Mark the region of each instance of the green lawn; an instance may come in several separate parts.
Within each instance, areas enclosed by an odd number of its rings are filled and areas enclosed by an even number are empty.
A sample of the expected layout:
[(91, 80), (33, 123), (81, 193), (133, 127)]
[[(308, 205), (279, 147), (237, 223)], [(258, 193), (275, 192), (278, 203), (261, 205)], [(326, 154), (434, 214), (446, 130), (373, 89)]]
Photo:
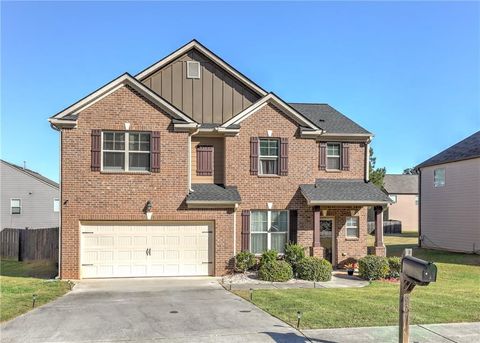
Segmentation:
[[(301, 289), (279, 290), (255, 290), (253, 297), (254, 304), (292, 325), (296, 325), (296, 311), (302, 311), (301, 328), (325, 328), (394, 325), (398, 323), (398, 303), (399, 285), (376, 281), (366, 287), (357, 289)], [(480, 320), (480, 256), (421, 249), (415, 247), (417, 240), (414, 234), (402, 235), (385, 237), (388, 255), (400, 256), (404, 248), (413, 248), (413, 256), (436, 262), (438, 269), (437, 282), (425, 287), (415, 287), (411, 298), (411, 323), (425, 323), (472, 322)], [(237, 294), (247, 299), (247, 292), (238, 291)]]
[(8, 320), (32, 309), (32, 295), (37, 294), (35, 307), (46, 303), (66, 293), (70, 288), (67, 282), (57, 281), (49, 281), (48, 279), (56, 275), (56, 268), (54, 264), (45, 261), (25, 262), (20, 262), (8, 260), (1, 260), (0, 265), (0, 321)]

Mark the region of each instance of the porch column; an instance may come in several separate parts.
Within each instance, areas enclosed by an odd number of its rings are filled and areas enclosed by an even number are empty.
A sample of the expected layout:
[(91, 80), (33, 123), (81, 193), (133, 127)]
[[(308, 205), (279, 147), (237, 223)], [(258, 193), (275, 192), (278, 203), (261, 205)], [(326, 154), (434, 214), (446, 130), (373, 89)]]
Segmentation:
[(381, 206), (376, 206), (374, 207), (375, 217), (375, 242), (374, 251), (375, 255), (380, 256), (386, 256), (386, 249), (384, 244), (383, 235), (383, 207)]
[(321, 248), (320, 235), (320, 229), (321, 211), (319, 206), (315, 206), (313, 209), (313, 244), (311, 254), (313, 256), (324, 258), (324, 250), (322, 246)]

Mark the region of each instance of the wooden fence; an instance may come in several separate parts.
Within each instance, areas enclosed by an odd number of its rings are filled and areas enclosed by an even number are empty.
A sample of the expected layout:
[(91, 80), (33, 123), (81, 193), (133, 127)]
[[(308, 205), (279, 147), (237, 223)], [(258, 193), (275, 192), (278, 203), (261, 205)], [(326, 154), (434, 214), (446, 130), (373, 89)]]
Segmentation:
[(0, 254), (2, 258), (6, 258), (15, 259), (19, 261), (36, 260), (50, 260), (58, 262), (59, 244), (58, 246), (59, 234), (59, 228), (29, 229), (14, 229), (8, 228), (0, 231)]
[[(395, 220), (386, 220), (383, 222), (383, 226), (384, 234), (388, 235), (389, 234), (399, 234), (401, 233), (402, 225), (401, 221)], [(369, 234), (373, 234), (375, 230), (375, 222), (368, 222), (368, 232)]]

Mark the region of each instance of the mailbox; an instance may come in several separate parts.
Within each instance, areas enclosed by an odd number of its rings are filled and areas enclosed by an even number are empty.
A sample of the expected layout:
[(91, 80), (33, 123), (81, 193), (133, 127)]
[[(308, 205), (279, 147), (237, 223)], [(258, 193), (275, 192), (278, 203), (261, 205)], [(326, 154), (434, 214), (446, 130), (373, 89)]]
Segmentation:
[(402, 260), (402, 270), (403, 274), (417, 283), (421, 285), (425, 285), (431, 282), (436, 282), (437, 266), (431, 262), (425, 261), (421, 259), (410, 256), (405, 256)]

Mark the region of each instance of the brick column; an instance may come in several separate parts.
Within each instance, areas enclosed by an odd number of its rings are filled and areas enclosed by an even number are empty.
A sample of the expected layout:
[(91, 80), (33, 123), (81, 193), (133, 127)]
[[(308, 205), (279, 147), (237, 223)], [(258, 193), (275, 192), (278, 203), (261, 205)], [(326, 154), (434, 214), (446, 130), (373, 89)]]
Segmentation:
[(311, 254), (313, 256), (324, 258), (324, 249), (321, 245), (320, 238), (320, 227), (321, 211), (319, 206), (315, 206), (313, 209), (313, 244)]
[(381, 206), (376, 206), (374, 207), (375, 217), (375, 240), (374, 251), (375, 255), (380, 256), (386, 256), (386, 250), (383, 239), (383, 207)]

